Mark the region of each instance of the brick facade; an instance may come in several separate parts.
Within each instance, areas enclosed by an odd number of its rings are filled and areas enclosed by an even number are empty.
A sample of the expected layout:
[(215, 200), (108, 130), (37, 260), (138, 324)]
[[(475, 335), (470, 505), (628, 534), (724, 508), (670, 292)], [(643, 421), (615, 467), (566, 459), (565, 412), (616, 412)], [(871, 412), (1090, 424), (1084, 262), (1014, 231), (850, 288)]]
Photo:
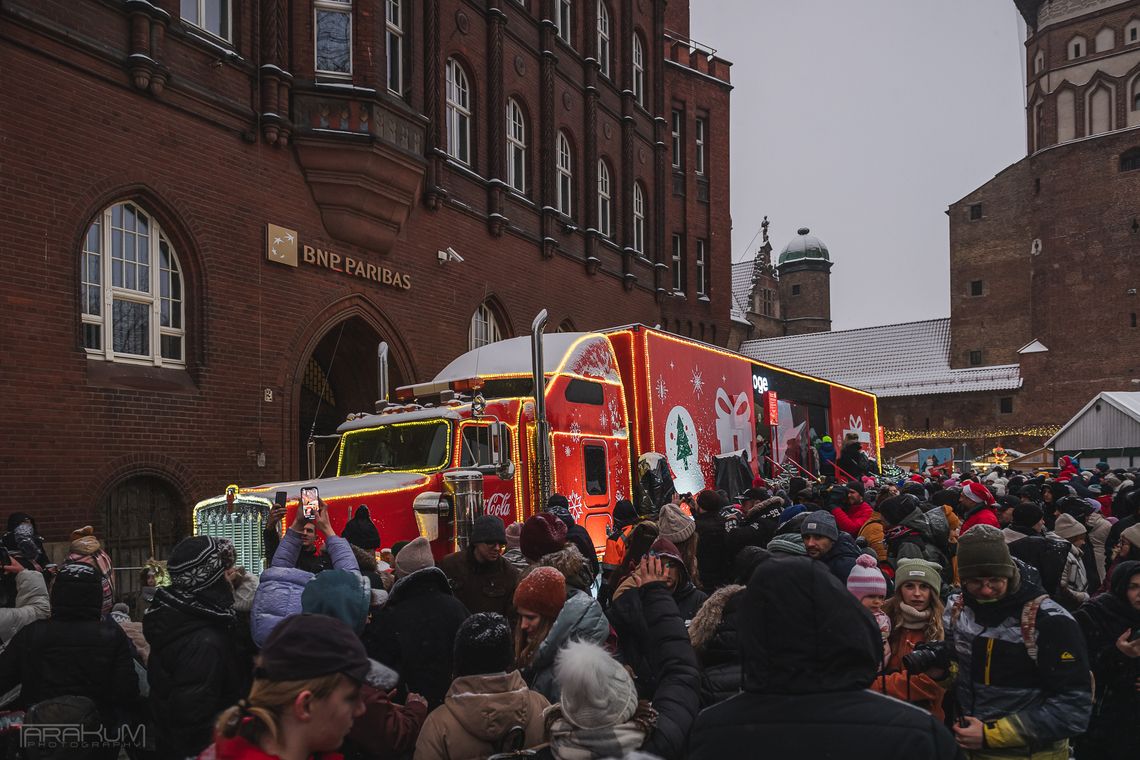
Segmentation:
[[(428, 379), (467, 347), (472, 314), (486, 302), (506, 335), (524, 334), (540, 308), (550, 310), (550, 327), (581, 330), (634, 322), (659, 323), (723, 345), (729, 336), (728, 65), (667, 34), (665, 2), (611, 3), (611, 78), (597, 73), (594, 3), (576, 3), (571, 46), (555, 39), (552, 2), (429, 0), (404, 4), (404, 95), (386, 93), (383, 2), (352, 3), (352, 74), (329, 80), (314, 72), (312, 2), (234, 3), (231, 42), (220, 41), (180, 20), (177, 0), (144, 2), (13, 0), (0, 7), (0, 62), (8, 84), (3, 112), (4, 158), (0, 235), (6, 284), (0, 342), (13, 360), (1, 365), (4, 483), (10, 502), (32, 510), (49, 540), (87, 522), (103, 526), (108, 495), (133, 477), (155, 477), (172, 490), (180, 510), (234, 482), (249, 484), (299, 477), (311, 413), (322, 388), (305, 381), (314, 354), (330, 381), (318, 428), (346, 411), (361, 411), (375, 395), (375, 342), (391, 344), (393, 385)], [(102, 210), (119, 201), (133, 201), (161, 227), (180, 262), (185, 291), (185, 368), (101, 361), (85, 352), (80, 303), (83, 238)], [(670, 108), (679, 105), (708, 122), (708, 201), (698, 200), (695, 176), (685, 172), (685, 197), (674, 196), (668, 153)], [(266, 261), (266, 223), (296, 230), (301, 244), (406, 276), (410, 289), (303, 263), (294, 268)], [(708, 300), (668, 295), (669, 251), (662, 239), (677, 227), (708, 242)], [(461, 61), (470, 80), (473, 117), (470, 165), (447, 157), (445, 68), (448, 57)], [(520, 196), (504, 186), (505, 103), (511, 97), (522, 105), (527, 125), (527, 192)], [(555, 137), (560, 128), (572, 139), (574, 160), (574, 213), (567, 219), (553, 209)], [(646, 107), (637, 106), (629, 89), (632, 31), (645, 40)], [(613, 233), (598, 235), (597, 159), (611, 169)], [(633, 252), (631, 197), (635, 180), (646, 189), (645, 257)], [(436, 252), (451, 246), (465, 261), (440, 264)], [(687, 2), (669, 2), (668, 18), (687, 17)]]

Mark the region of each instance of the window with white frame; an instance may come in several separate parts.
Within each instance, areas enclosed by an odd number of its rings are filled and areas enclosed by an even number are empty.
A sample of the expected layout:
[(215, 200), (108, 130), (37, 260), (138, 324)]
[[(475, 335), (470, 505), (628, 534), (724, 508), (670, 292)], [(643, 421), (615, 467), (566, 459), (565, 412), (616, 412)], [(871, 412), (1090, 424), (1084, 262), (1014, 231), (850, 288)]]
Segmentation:
[(645, 203), (644, 192), (640, 182), (635, 182), (633, 189), (632, 209), (633, 213), (633, 248), (638, 255), (644, 256), (645, 246)]
[(610, 77), (610, 16), (604, 0), (597, 0), (597, 54), (600, 74)]
[(640, 36), (636, 31), (633, 35), (632, 46), (632, 89), (635, 100), (638, 105), (645, 106), (645, 84), (644, 51)]
[(1068, 55), (1069, 61), (1083, 57), (1088, 52), (1087, 43), (1083, 36), (1077, 35), (1072, 38), (1068, 45)]
[(598, 229), (601, 234), (607, 237), (611, 236), (612, 231), (611, 224), (612, 215), (611, 192), (611, 180), (609, 168), (604, 159), (599, 159), (598, 164)]
[(683, 146), (682, 138), (683, 134), (683, 114), (681, 110), (673, 108), (671, 120), (672, 142), (672, 164), (673, 168), (678, 169), (682, 168)]
[(315, 69), (319, 74), (352, 74), (352, 0), (314, 0), (315, 30)]
[(468, 78), (461, 64), (455, 58), (449, 58), (446, 65), (447, 91), (446, 95), (447, 137), (448, 154), (453, 158), (465, 164), (471, 164), (471, 122), (472, 118), (471, 95)]
[(684, 253), (682, 236), (678, 234), (674, 234), (672, 238), (672, 279), (673, 291), (679, 293), (683, 292), (684, 288)]
[(386, 44), (387, 66), (387, 86), (389, 91), (402, 96), (404, 83), (403, 74), (403, 10), (404, 0), (385, 0), (386, 10)]
[(569, 217), (572, 213), (573, 169), (573, 159), (569, 140), (564, 132), (560, 131), (558, 135), (557, 150), (557, 172), (558, 176), (557, 191), (557, 209), (563, 214)]
[(695, 124), (695, 141), (696, 145), (695, 162), (695, 172), (700, 175), (705, 174), (705, 156), (706, 134), (706, 120), (702, 118), (697, 118)]
[(568, 44), (572, 44), (572, 0), (556, 0), (556, 16), (555, 23), (558, 37)]
[(81, 307), (84, 346), (91, 357), (133, 363), (183, 366), (185, 362), (185, 332), (183, 278), (175, 251), (156, 221), (134, 203), (120, 202), (102, 211), (89, 227), (82, 250)]
[(707, 258), (706, 241), (699, 238), (696, 242), (696, 257), (695, 261), (696, 271), (696, 291), (699, 296), (707, 296)]
[(491, 307), (485, 301), (477, 308), (472, 317), (469, 332), (469, 349), (474, 349), (502, 340), (502, 331)]
[(522, 108), (516, 100), (510, 98), (507, 103), (507, 180), (510, 187), (520, 193), (526, 193), (527, 186), (526, 179), (526, 122)]
[(181, 0), (180, 9), (180, 16), (183, 21), (226, 41), (232, 41), (231, 0)]

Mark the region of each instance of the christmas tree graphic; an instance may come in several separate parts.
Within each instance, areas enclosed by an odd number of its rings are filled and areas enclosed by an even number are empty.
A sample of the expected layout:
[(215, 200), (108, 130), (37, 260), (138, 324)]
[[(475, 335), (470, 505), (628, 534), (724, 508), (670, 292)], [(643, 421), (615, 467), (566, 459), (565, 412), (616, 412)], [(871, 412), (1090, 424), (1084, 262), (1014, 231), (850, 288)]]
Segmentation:
[(677, 438), (677, 457), (682, 463), (685, 469), (688, 470), (688, 460), (693, 454), (690, 442), (685, 430), (682, 418), (678, 415), (677, 420), (677, 430), (676, 434)]

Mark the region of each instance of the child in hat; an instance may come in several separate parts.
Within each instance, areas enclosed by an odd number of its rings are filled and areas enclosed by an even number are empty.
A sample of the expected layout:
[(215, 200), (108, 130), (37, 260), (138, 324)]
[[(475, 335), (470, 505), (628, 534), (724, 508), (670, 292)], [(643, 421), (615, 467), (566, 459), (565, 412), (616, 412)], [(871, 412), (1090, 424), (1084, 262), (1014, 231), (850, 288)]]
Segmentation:
[(860, 554), (856, 561), (856, 565), (848, 576), (847, 588), (872, 614), (881, 632), (884, 652), (883, 663), (888, 662), (891, 653), (889, 639), (892, 629), (890, 618), (883, 612), (883, 606), (886, 600), (886, 579), (878, 568), (876, 558), (866, 554)]

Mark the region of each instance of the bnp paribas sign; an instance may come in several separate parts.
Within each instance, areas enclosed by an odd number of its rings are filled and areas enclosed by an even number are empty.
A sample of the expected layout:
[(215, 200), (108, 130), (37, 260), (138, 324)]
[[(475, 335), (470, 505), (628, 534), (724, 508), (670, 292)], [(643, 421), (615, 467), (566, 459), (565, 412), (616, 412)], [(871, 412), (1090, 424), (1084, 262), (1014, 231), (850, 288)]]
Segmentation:
[(375, 282), (384, 286), (402, 290), (411, 290), (411, 276), (390, 268), (367, 262), (329, 249), (300, 243), (297, 231), (270, 223), (266, 225), (266, 257), (268, 261), (296, 268), (301, 264), (323, 268), (344, 275)]

